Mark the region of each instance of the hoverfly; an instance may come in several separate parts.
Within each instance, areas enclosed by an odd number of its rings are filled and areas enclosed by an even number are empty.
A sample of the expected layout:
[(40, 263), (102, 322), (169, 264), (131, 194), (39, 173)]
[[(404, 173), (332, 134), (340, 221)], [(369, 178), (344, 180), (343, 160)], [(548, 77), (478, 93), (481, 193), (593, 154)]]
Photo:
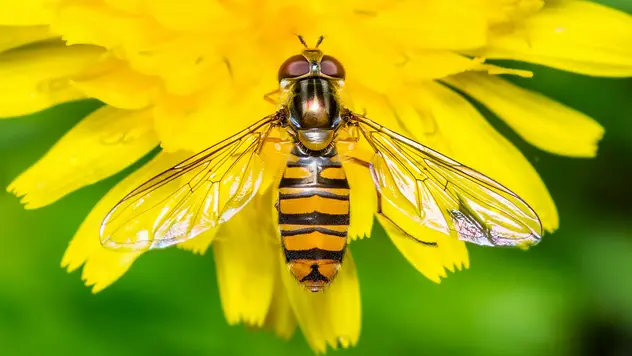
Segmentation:
[[(101, 243), (106, 247), (140, 249), (162, 248), (188, 240), (207, 230), (227, 221), (248, 204), (259, 190), (265, 168), (260, 157), (263, 148), (272, 142), (270, 133), (276, 130), (283, 132), (290, 147), (278, 186), (276, 206), (281, 244), (289, 270), (310, 291), (321, 291), (334, 279), (345, 255), (350, 217), (350, 190), (342, 162), (350, 159), (369, 169), (378, 192), (378, 214), (382, 220), (417, 242), (431, 246), (437, 245), (400, 228), (402, 219), (408, 219), (470, 243), (492, 246), (519, 246), (536, 244), (541, 240), (542, 225), (535, 211), (513, 192), (486, 176), (344, 107), (339, 96), (345, 77), (345, 70), (339, 61), (318, 49), (322, 36), (315, 47), (308, 47), (303, 39), (299, 37), (305, 48), (302, 53), (289, 58), (281, 65), (278, 75), (281, 92), (285, 94), (279, 110), (243, 130), (157, 175), (128, 194), (105, 217), (100, 230)], [(365, 140), (375, 153), (369, 162), (339, 155), (337, 147), (343, 139), (345, 132), (348, 140)]]

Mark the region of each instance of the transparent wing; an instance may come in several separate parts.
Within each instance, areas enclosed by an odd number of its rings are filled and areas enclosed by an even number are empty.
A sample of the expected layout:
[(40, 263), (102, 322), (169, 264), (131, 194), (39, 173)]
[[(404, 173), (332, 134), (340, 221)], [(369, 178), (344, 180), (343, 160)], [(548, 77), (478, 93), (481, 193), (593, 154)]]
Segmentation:
[(263, 172), (263, 164), (257, 153), (272, 128), (279, 121), (272, 115), (261, 120), (247, 129), (199, 153), (154, 177), (131, 192), (112, 209), (102, 222), (100, 236), (103, 245), (112, 248), (145, 249), (166, 247), (190, 239), (211, 228), (228, 220), (248, 203), (256, 193), (261, 183)]
[(389, 130), (362, 116), (353, 114), (350, 120), (350, 125), (356, 125), (361, 133), (368, 141), (376, 153), (372, 159), (370, 168), (380, 195), (396, 208), (396, 212), (433, 229), (452, 235), (456, 235), (459, 239), (480, 245), (497, 246), (526, 246), (538, 243), (543, 232), (541, 222), (533, 209), (514, 193), (492, 179), (425, 146)]

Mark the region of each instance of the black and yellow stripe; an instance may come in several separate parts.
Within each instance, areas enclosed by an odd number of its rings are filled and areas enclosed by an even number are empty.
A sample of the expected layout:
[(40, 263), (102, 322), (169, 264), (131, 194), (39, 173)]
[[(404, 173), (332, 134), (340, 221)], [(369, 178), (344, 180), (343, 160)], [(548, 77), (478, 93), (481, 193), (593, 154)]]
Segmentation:
[(325, 153), (312, 156), (297, 144), (292, 151), (279, 186), (279, 198), (278, 202), (279, 226), (286, 260), (292, 272), (300, 282), (312, 290), (319, 290), (325, 287), (335, 275), (342, 261), (346, 246), (349, 221), (349, 186), (341, 163), (334, 148)]

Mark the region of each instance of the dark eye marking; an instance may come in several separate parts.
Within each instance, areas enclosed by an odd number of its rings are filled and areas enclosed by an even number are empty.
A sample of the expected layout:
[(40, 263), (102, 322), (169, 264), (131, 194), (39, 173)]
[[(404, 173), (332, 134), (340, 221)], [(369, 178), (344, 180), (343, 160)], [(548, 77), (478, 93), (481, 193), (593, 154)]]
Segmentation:
[(320, 63), (321, 71), (324, 74), (332, 77), (345, 79), (345, 71), (343, 66), (338, 60), (333, 57), (328, 55), (324, 55)]
[(287, 59), (280, 67), (278, 75), (278, 79), (280, 80), (288, 78), (292, 78), (304, 75), (310, 72), (310, 64), (306, 58), (302, 55), (296, 55)]

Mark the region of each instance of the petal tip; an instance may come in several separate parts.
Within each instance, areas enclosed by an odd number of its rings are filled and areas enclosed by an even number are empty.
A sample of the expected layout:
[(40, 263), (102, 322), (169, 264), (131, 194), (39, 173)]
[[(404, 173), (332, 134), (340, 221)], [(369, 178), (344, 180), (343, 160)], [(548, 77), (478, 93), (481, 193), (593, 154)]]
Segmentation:
[(82, 264), (80, 263), (73, 263), (73, 261), (69, 258), (65, 256), (64, 256), (60, 264), (61, 268), (66, 270), (67, 273), (71, 273), (78, 269)]
[(599, 145), (603, 138), (605, 134), (605, 130), (602, 125), (597, 124), (597, 126), (595, 129), (594, 137), (593, 139), (592, 146), (586, 157), (591, 158), (593, 158), (597, 156), (599, 149)]
[(22, 193), (17, 184), (16, 181), (14, 181), (8, 185), (6, 189), (6, 192), (15, 196), (16, 197), (21, 200), (26, 196), (26, 193)]
[(549, 219), (552, 221), (549, 221), (545, 222), (543, 227), (546, 232), (551, 233), (555, 232), (559, 227), (559, 221), (557, 216), (555, 216), (555, 219)]
[[(437, 284), (441, 284), (442, 280), (441, 279), (441, 273), (439, 273), (432, 275), (428, 274), (424, 274), (424, 277)], [(445, 278), (445, 273), (443, 273), (444, 275)]]
[(470, 266), (469, 259), (467, 259), (462, 262), (462, 269), (465, 270), (470, 268)]
[[(85, 276), (83, 276), (82, 279), (86, 287), (91, 287), (91, 292), (92, 294), (96, 294), (106, 288), (111, 283), (104, 283), (97, 281)], [(85, 274), (85, 269), (84, 272)]]
[(457, 264), (456, 262), (452, 262), (454, 263), (449, 263), (445, 265), (445, 269), (451, 273), (453, 273), (452, 274), (456, 272), (456, 270), (455, 268)]
[(98, 283), (92, 286), (91, 292), (92, 294), (96, 294), (98, 293), (107, 287), (107, 285), (98, 284)]
[(33, 194), (29, 194), (29, 189), (25, 188), (28, 184), (22, 184), (17, 179), (9, 185), (6, 189), (7, 192), (15, 196), (19, 201), (23, 208), (27, 210), (31, 210), (39, 208), (48, 204), (45, 202), (38, 202), (33, 199)]

